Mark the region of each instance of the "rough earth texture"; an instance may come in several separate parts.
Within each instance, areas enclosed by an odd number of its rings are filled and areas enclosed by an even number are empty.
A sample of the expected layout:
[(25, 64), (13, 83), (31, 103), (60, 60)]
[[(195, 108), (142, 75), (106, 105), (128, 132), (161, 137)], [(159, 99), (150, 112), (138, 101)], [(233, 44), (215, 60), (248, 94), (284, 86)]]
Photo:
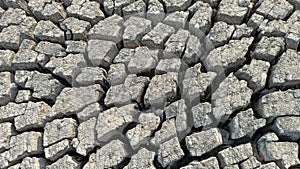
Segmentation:
[(104, 168), (153, 169), (300, 169), (299, 153), (300, 125), (300, 0), (0, 0), (0, 169), (100, 169)]

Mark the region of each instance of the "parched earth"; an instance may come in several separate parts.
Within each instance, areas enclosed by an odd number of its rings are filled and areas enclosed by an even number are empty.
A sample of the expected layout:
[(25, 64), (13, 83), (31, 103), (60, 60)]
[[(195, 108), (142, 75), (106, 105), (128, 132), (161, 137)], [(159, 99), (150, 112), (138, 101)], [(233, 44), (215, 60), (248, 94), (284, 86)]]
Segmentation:
[(0, 0), (0, 169), (94, 169), (111, 168), (144, 169), (165, 168), (178, 169), (293, 169), (300, 168), (299, 152), (300, 134), (300, 0), (98, 0)]

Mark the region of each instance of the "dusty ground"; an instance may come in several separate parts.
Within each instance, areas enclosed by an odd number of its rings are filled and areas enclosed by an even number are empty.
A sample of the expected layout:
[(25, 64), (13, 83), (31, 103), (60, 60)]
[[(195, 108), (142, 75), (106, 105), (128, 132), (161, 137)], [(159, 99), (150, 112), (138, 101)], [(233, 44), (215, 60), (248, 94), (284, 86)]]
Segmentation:
[(129, 169), (164, 168), (201, 169), (275, 169), (300, 168), (299, 152), (300, 134), (300, 56), (299, 48), (300, 36), (300, 0), (294, 0), (98, 0), (67, 0), (63, 1), (45, 0), (0, 0), (0, 169), (77, 169), (125, 168)]

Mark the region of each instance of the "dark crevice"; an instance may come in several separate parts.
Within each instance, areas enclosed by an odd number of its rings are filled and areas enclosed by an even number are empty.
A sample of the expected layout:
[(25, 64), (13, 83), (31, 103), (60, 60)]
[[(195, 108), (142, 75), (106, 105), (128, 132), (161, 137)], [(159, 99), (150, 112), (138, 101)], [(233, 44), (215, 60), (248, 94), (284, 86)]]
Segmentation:
[(149, 71), (138, 73), (137, 72), (137, 76), (145, 76), (150, 78), (151, 80), (155, 75), (155, 68), (154, 68)]
[(127, 132), (132, 129), (136, 127), (138, 123), (136, 122), (132, 122), (127, 125), (126, 126), (123, 130), (122, 133), (124, 135), (126, 135)]
[(284, 47), (279, 53), (273, 60), (270, 64), (270, 66), (269, 70), (267, 74), (267, 77), (265, 87), (267, 89), (271, 89), (272, 87), (270, 86), (271, 76), (274, 65), (276, 65), (280, 59), (280, 57), (281, 57), (283, 53), (285, 53), (287, 49), (286, 44), (286, 42)]
[(160, 130), (162, 127), (163, 122), (167, 121), (166, 120), (166, 116), (164, 112), (163, 115), (159, 125), (158, 126), (152, 133), (150, 136), (150, 138), (153, 138), (155, 136), (156, 132), (160, 131)]
[(156, 169), (164, 169), (164, 167), (162, 167), (158, 160), (158, 156), (156, 154), (154, 158), (153, 165), (154, 165)]
[(150, 82), (146, 83), (141, 96), (142, 96), (141, 99), (140, 103), (138, 103), (139, 108), (142, 112), (142, 110), (146, 110), (150, 108), (149, 106), (147, 107), (144, 102), (144, 98), (147, 90)]
[(113, 168), (120, 169), (121, 169), (128, 165), (131, 159), (132, 158), (127, 157), (125, 158), (123, 158), (125, 159), (121, 162), (115, 167)]
[(53, 77), (66, 87), (72, 87), (72, 85), (65, 79), (55, 74), (51, 71), (45, 68), (43, 68), (40, 64), (39, 67), (38, 71), (41, 73), (47, 74), (51, 74), (52, 76)]
[(33, 128), (27, 129), (20, 131), (15, 130), (16, 133), (14, 134), (18, 135), (26, 132), (37, 132), (44, 133), (44, 128), (42, 127), (38, 127), (40, 128)]

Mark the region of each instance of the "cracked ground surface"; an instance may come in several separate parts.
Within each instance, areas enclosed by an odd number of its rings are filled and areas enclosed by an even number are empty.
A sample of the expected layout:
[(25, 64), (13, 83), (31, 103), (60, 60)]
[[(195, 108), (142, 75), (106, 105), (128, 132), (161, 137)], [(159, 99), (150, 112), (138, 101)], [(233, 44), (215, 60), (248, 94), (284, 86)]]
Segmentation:
[(300, 0), (61, 0), (0, 0), (0, 169), (94, 169), (111, 168), (144, 169), (166, 168), (177, 169), (300, 169), (299, 151), (300, 135)]

